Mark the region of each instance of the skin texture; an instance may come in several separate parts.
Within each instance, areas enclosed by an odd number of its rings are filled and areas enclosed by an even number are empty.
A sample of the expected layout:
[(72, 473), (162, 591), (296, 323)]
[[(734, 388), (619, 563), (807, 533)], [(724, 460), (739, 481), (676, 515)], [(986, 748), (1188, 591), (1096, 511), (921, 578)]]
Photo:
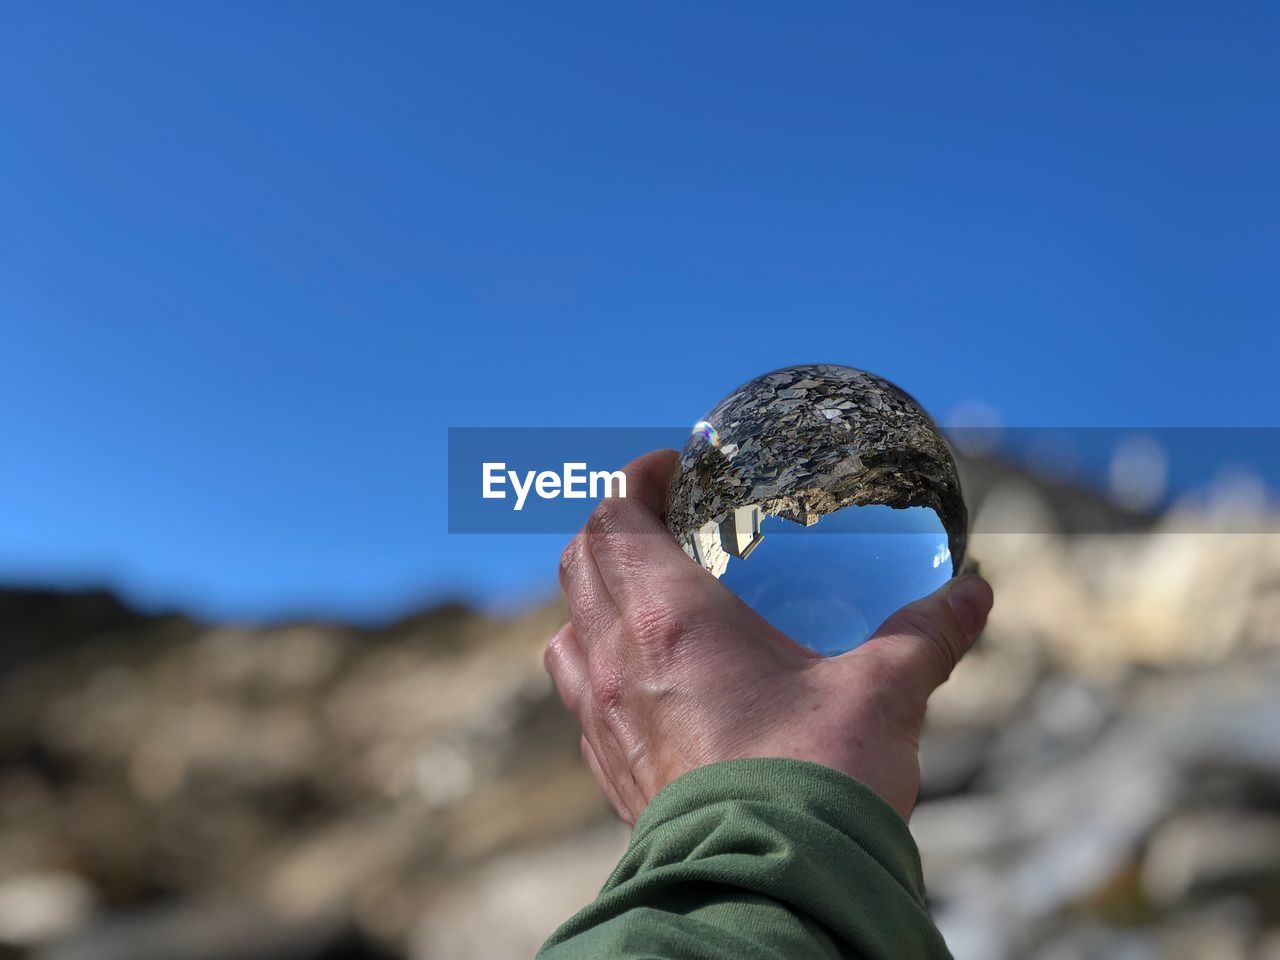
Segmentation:
[(662, 520), (669, 483), (679, 457), (674, 451), (657, 451), (627, 465), (627, 498), (603, 500), (561, 557), (560, 578), (572, 618), (548, 643), (544, 659), (563, 702), (581, 721), (583, 755), (602, 791), (623, 820), (632, 825), (655, 794), (683, 773), (721, 760), (770, 757), (798, 758), (835, 768), (861, 781), (907, 819), (919, 790), (918, 741), (929, 694), (946, 680), (985, 623), (993, 601), (990, 585), (977, 576), (961, 577), (896, 613), (862, 647), (830, 659), (807, 650), (769, 625), (679, 547)]

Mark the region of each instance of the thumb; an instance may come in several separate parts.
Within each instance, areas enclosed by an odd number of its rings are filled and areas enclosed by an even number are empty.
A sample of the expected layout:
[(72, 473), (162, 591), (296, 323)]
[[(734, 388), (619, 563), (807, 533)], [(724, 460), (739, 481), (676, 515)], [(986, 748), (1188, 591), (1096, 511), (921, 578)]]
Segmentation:
[(984, 626), (994, 601), (992, 587), (977, 575), (966, 575), (950, 581), (932, 594), (902, 608), (888, 618), (868, 641), (851, 653), (865, 656), (880, 654), (918, 683), (926, 697), (946, 680)]

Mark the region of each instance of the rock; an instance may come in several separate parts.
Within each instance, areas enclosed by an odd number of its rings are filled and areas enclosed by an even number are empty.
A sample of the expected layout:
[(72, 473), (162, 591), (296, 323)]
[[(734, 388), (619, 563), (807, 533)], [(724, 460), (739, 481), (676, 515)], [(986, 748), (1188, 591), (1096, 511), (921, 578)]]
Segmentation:
[(1253, 946), (1259, 935), (1258, 919), (1251, 905), (1246, 902), (1234, 899), (1224, 899), (1194, 910), (1184, 911), (1173, 916), (1154, 933), (1159, 945), (1159, 956), (1171, 960), (1253, 960), (1254, 954)]
[[(292, 957), (523, 957), (598, 888), (624, 842), (579, 755), (576, 722), (561, 709), (540, 662), (541, 646), (567, 615), (555, 602), (509, 617), (491, 617), (451, 604), (377, 628), (311, 622), (273, 626), (215, 625), (136, 612), (109, 595), (0, 592), (0, 636), (17, 639), (14, 656), (0, 655), (0, 951), (60, 960)], [(970, 550), (996, 585), (996, 606), (985, 634), (932, 701), (921, 748), (924, 799), (912, 819), (933, 907), (956, 960), (1146, 960), (1154, 957), (1280, 960), (1280, 848), (1280, 536), (1197, 533), (1195, 517), (1128, 517), (1080, 491), (1057, 492), (1008, 466), (986, 461), (987, 477), (965, 471), (965, 490), (979, 502)], [(1095, 535), (1106, 520), (1133, 532), (1121, 537)], [(869, 468), (849, 462), (831, 469), (853, 479)], [(781, 387), (822, 393), (813, 377)], [(758, 441), (744, 427), (737, 463)], [(868, 425), (849, 407), (835, 423)]]
[(271, 915), (250, 904), (231, 902), (210, 903), (196, 902), (142, 909), (102, 921), (77, 935), (36, 952), (31, 960), (340, 960), (392, 960), (393, 955), (368, 940), (339, 915), (320, 915), (303, 919)]
[(1041, 683), (1016, 721), (1005, 726), (993, 746), (988, 776), (992, 785), (1036, 771), (1049, 769), (1088, 748), (1116, 715), (1120, 690), (1117, 684), (1079, 679), (1064, 675), (1056, 675)]
[[(1107, 884), (1150, 836), (1192, 793), (1186, 774), (1212, 755), (1246, 757), (1256, 766), (1276, 760), (1273, 731), (1280, 728), (1280, 665), (1273, 661), (1197, 675), (1149, 677), (1133, 686), (1125, 709), (1088, 750), (1044, 770), (1027, 770), (1000, 783), (998, 792), (951, 798), (920, 805), (912, 819), (939, 921), (957, 960), (1021, 957), (1065, 910), (1085, 903)], [(1261, 860), (1276, 863), (1280, 854), (1269, 847)]]
[(492, 860), (471, 873), (457, 878), (446, 893), (432, 903), (422, 918), (413, 937), (410, 956), (415, 960), (528, 960), (554, 929), (593, 899), (626, 848), (627, 832), (617, 823), (607, 823), (562, 840)]
[(1158, 939), (1151, 930), (1118, 930), (1090, 924), (1078, 924), (1060, 931), (1047, 942), (1039, 945), (1028, 957), (1032, 960), (1160, 960), (1164, 956), (1160, 951)]
[(1280, 889), (1280, 817), (1270, 814), (1224, 810), (1201, 810), (1178, 813), (1157, 828), (1150, 838), (1142, 872), (1143, 886), (1149, 898), (1158, 907), (1167, 908), (1191, 899), (1228, 894), (1269, 896)]
[[(899, 508), (918, 506), (934, 509), (946, 531), (954, 570), (959, 572), (964, 561), (968, 529), (967, 510), (951, 450), (935, 424), (913, 398), (882, 377), (854, 368), (829, 364), (809, 364), (774, 370), (739, 386), (714, 407), (687, 442), (669, 490), (667, 524), (687, 552), (719, 575), (718, 558), (713, 563), (696, 544), (701, 530), (714, 530), (730, 511), (756, 505), (764, 516), (781, 516), (804, 524), (849, 505), (883, 504)], [(721, 443), (737, 443), (738, 454), (730, 460), (719, 449)], [(842, 480), (823, 484), (812, 478), (837, 476)], [(747, 438), (761, 437), (758, 447), (748, 446)]]
[(920, 798), (926, 800), (957, 794), (971, 787), (981, 777), (993, 740), (992, 732), (978, 728), (951, 728), (935, 725), (921, 737), (919, 755), (921, 774)]
[(0, 882), (0, 943), (11, 947), (34, 948), (69, 935), (88, 921), (96, 907), (97, 895), (84, 879), (72, 873), (45, 871), (15, 875)]
[(1280, 929), (1267, 932), (1262, 936), (1257, 945), (1254, 956), (1254, 960), (1280, 960)]

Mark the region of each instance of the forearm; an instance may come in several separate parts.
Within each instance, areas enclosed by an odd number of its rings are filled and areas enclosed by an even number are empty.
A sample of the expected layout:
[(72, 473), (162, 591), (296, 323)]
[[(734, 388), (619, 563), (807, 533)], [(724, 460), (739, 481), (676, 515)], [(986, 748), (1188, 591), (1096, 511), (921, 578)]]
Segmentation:
[(925, 908), (918, 856), (905, 823), (871, 791), (836, 770), (792, 760), (743, 760), (711, 765), (681, 777), (655, 797), (637, 823), (630, 846), (597, 900), (561, 927), (543, 948), (542, 960), (585, 958), (776, 958), (788, 960), (854, 957), (864, 960), (934, 959), (950, 956)]

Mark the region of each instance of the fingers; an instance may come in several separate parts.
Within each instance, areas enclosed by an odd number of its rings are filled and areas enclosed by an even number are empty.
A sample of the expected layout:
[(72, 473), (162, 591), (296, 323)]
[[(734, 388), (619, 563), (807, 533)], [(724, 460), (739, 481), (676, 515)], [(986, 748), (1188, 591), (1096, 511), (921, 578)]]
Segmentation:
[(625, 651), (617, 642), (624, 627), (635, 615), (635, 598), (644, 589), (662, 582), (673, 562), (686, 571), (691, 564), (662, 521), (670, 478), (678, 460), (674, 451), (660, 451), (638, 458), (624, 468), (625, 497), (607, 498), (597, 508), (583, 531), (572, 540), (561, 557), (560, 580), (571, 611), (571, 622), (556, 633), (547, 646), (543, 657), (562, 701), (582, 723), (582, 753), (595, 778), (620, 817), (631, 824), (646, 801), (631, 768), (631, 757), (622, 745), (635, 739), (626, 720), (617, 709)]
[(627, 481), (626, 498), (605, 500), (595, 511), (584, 530), (586, 545), (595, 561), (602, 580), (617, 607), (623, 614), (638, 601), (663, 591), (672, 580), (687, 577), (696, 569), (672, 536), (661, 517), (666, 507), (668, 486), (679, 457), (674, 451), (657, 451), (638, 458), (623, 468)]
[(993, 604), (993, 593), (989, 584), (979, 576), (963, 576), (949, 582), (932, 594), (903, 608), (890, 617), (862, 647), (844, 656), (853, 661), (859, 653), (864, 656), (881, 652), (908, 676), (926, 696), (945, 681), (984, 626)]
[(579, 533), (570, 542), (562, 554), (559, 569), (560, 584), (569, 606), (571, 618), (580, 630), (579, 636), (589, 643), (598, 635), (607, 631), (617, 619), (618, 613), (612, 597), (602, 578), (595, 559), (588, 547), (586, 533)]
[[(616, 740), (607, 729), (600, 727), (594, 714), (588, 664), (572, 624), (566, 624), (549, 641), (544, 652), (544, 663), (566, 708), (577, 716), (582, 727), (581, 746), (582, 755), (598, 784), (621, 819), (633, 825), (635, 818), (634, 811), (644, 805), (636, 796), (638, 788), (628, 773), (620, 782), (610, 775), (610, 770), (627, 770), (618, 761)], [(606, 766), (601, 757), (608, 757), (611, 762)], [(592, 740), (600, 740), (599, 748)]]
[(656, 517), (661, 517), (666, 508), (670, 481), (679, 460), (679, 454), (674, 449), (652, 451), (637, 458), (622, 468), (627, 478), (626, 499), (641, 505)]
[(596, 782), (619, 818), (627, 824), (634, 825), (636, 817), (630, 807), (606, 772), (589, 740), (584, 733), (580, 739), (581, 753)]
[(581, 708), (589, 694), (589, 676), (586, 658), (577, 638), (573, 624), (569, 623), (562, 627), (549, 641), (544, 652), (544, 664), (554, 683), (561, 700), (567, 709), (581, 717)]
[[(668, 561), (684, 555), (659, 517), (665, 507), (669, 480), (679, 457), (674, 451), (657, 451), (633, 460), (622, 471), (626, 478), (626, 498), (606, 498), (597, 508), (583, 530), (571, 541), (562, 554), (559, 572), (561, 585), (578, 631), (579, 643), (587, 651), (620, 618), (615, 592), (630, 598), (646, 575), (647, 555), (664, 552)], [(608, 578), (600, 566), (600, 557), (608, 563)]]

